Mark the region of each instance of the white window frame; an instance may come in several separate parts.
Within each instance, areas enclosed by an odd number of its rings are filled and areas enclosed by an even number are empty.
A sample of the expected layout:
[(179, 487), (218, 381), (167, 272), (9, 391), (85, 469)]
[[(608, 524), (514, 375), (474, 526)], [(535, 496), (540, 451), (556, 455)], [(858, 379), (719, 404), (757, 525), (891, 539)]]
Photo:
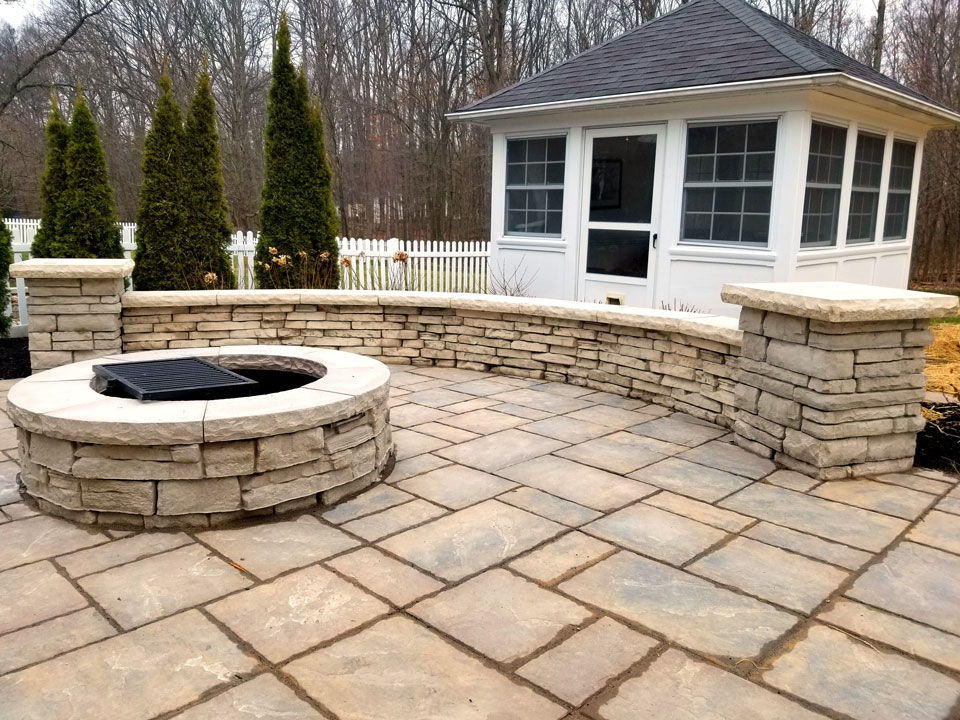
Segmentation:
[[(776, 194), (777, 174), (783, 129), (783, 116), (779, 113), (765, 113), (755, 116), (738, 116), (686, 119), (683, 124), (680, 157), (679, 239), (677, 247), (739, 248), (748, 251), (769, 250), (771, 246), (770, 232), (773, 225), (776, 203)], [(767, 122), (776, 122), (776, 131), (774, 152), (774, 163), (770, 181), (691, 183), (692, 187), (716, 188), (721, 187), (770, 187), (771, 203), (769, 214), (768, 237), (765, 243), (695, 239), (684, 238), (687, 181), (686, 177), (687, 151), (690, 128), (742, 124), (757, 124)]]
[[(852, 180), (852, 168), (848, 182), (847, 172), (849, 163), (847, 161), (850, 148), (850, 123), (837, 121), (833, 122), (813, 116), (809, 125), (807, 135), (806, 152), (803, 159), (803, 191), (802, 198), (803, 206), (800, 210), (801, 225), (800, 230), (800, 249), (815, 250), (834, 249), (841, 246), (841, 240), (845, 235), (847, 223), (847, 217), (844, 213), (845, 199), (848, 207)], [(806, 205), (806, 192), (809, 187), (828, 187), (822, 183), (808, 183), (807, 177), (810, 154), (810, 138), (812, 134), (812, 127), (816, 124), (844, 130), (846, 134), (840, 185), (840, 196), (838, 206), (837, 231), (835, 241), (831, 244), (803, 244), (802, 237), (803, 212)]]
[[(568, 130), (558, 131), (540, 130), (520, 133), (512, 133), (504, 135), (503, 158), (503, 211), (502, 232), (504, 238), (521, 238), (555, 240), (563, 237), (563, 224), (565, 217), (566, 190), (568, 165), (570, 161), (569, 154), (570, 139)], [(564, 138), (563, 182), (559, 184), (527, 185), (511, 186), (508, 181), (509, 165), (509, 145), (511, 141), (523, 140), (527, 141), (540, 139), (548, 140), (554, 138)], [(542, 233), (526, 231), (512, 231), (508, 229), (509, 213), (508, 193), (512, 190), (540, 190), (547, 191), (560, 189), (564, 193), (560, 211), (561, 225), (560, 233)]]
[[(922, 138), (905, 133), (853, 120), (834, 117), (812, 112), (808, 117), (807, 138), (814, 122), (847, 128), (847, 141), (844, 160), (843, 182), (841, 192), (836, 245), (800, 245), (801, 226), (796, 226), (796, 242), (800, 253), (829, 252), (843, 250), (868, 250), (892, 245), (896, 243), (912, 244), (919, 180), (919, 173), (923, 145)], [(853, 187), (853, 177), (857, 139), (860, 132), (884, 137), (884, 151), (879, 201), (872, 240), (849, 243), (847, 239), (850, 204)], [(893, 144), (895, 140), (912, 143), (915, 149), (913, 174), (908, 211), (906, 237), (884, 239), (883, 234), (888, 194)], [(809, 141), (805, 146), (802, 164), (804, 195), (806, 188), (806, 170), (809, 159)]]
[[(880, 228), (879, 233), (881, 243), (887, 244), (911, 240), (913, 223), (916, 207), (918, 189), (918, 172), (922, 159), (922, 144), (919, 139), (905, 136), (894, 132), (889, 139), (890, 153), (890, 161), (888, 169), (886, 191), (883, 196), (884, 210), (884, 216), (879, 224)], [(897, 142), (913, 144), (913, 160), (910, 186), (908, 190), (899, 189), (892, 191), (889, 186), (889, 175), (892, 170), (893, 144)], [(891, 192), (902, 194), (907, 194), (908, 200), (904, 237), (889, 237), (884, 236), (886, 217), (886, 206)]]

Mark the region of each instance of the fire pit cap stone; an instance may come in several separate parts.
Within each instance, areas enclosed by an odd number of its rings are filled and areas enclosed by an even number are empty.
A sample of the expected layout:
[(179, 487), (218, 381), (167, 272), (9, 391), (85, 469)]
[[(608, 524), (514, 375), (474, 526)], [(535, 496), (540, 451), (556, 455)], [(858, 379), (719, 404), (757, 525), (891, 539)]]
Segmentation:
[[(109, 356), (51, 369), (22, 380), (12, 387), (8, 396), (9, 411), (16, 424), (28, 431), (77, 442), (123, 445), (152, 445), (226, 441), (288, 433), (313, 427), (331, 418), (339, 418), (386, 398), (389, 391), (389, 370), (377, 360), (340, 351), (296, 346), (251, 345), (216, 348), (163, 350)], [(263, 366), (286, 368), (295, 362), (301, 369), (313, 367), (319, 379), (296, 389), (254, 397), (213, 400), (146, 402), (102, 395), (91, 388), (94, 364), (181, 357), (194, 355), (229, 368), (251, 367), (253, 359), (263, 359)]]

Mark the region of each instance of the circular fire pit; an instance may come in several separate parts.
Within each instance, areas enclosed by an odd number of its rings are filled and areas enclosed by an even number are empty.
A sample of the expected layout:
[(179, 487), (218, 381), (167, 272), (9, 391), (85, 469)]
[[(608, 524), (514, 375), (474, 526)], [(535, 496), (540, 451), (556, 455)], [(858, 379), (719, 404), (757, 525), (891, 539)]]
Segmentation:
[[(156, 527), (203, 526), (240, 518), (333, 503), (376, 482), (391, 471), (394, 455), (388, 417), (389, 370), (379, 361), (345, 352), (292, 346), (235, 346), (231, 347), (155, 351), (111, 356), (54, 368), (20, 381), (8, 393), (8, 413), (19, 430), (22, 486), (43, 510), (79, 521)], [(279, 391), (227, 399), (143, 401), (115, 394), (94, 372), (95, 365), (198, 356), (220, 367), (273, 383), (279, 377)], [(291, 372), (301, 377), (290, 384)]]

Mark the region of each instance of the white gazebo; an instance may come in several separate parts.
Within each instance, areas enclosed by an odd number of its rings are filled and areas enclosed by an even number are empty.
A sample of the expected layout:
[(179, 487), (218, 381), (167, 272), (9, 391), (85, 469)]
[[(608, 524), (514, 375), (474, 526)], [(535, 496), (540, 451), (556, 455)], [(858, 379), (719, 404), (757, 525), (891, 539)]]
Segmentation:
[(931, 128), (960, 126), (960, 115), (738, 0), (692, 0), (675, 11), (451, 114), (454, 120), (486, 124), (493, 133), (491, 236), (493, 273), (527, 278), (529, 295), (649, 307), (682, 306), (733, 315), (737, 308), (720, 304), (723, 283), (838, 280), (902, 288), (907, 286), (924, 136)]

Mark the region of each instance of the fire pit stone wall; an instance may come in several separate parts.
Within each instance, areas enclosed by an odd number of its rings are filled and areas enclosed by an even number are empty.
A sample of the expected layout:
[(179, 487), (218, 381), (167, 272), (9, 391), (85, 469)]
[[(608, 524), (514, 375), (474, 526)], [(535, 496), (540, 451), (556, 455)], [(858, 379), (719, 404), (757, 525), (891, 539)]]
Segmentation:
[[(82, 522), (156, 527), (205, 526), (246, 517), (330, 504), (373, 484), (388, 472), (394, 459), (387, 404), (389, 371), (375, 360), (336, 351), (304, 348), (234, 347), (196, 351), (167, 351), (121, 355), (69, 365), (32, 376), (12, 389), (7, 403), (19, 433), (22, 485), (44, 510)], [(94, 364), (199, 354), (227, 368), (315, 368), (323, 377), (298, 389), (258, 396), (223, 400), (145, 402), (101, 395), (90, 387)]]

